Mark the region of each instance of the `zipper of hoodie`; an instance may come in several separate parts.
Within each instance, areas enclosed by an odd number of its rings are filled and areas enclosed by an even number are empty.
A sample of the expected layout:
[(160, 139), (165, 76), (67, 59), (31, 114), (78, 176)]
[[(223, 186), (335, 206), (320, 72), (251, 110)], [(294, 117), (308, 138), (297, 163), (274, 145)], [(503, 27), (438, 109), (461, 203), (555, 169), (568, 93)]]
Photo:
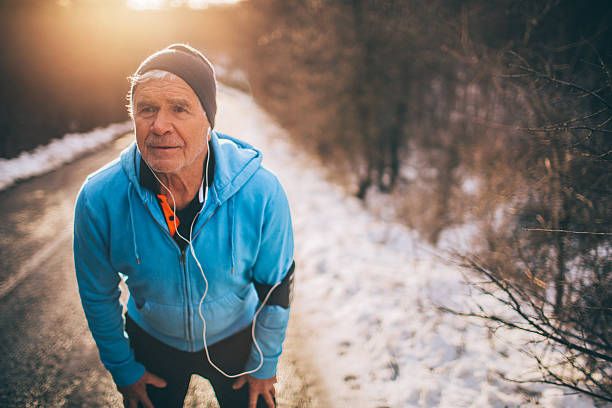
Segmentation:
[(178, 245), (174, 240), (167, 229), (160, 223), (158, 221), (154, 216), (151, 211), (147, 203), (145, 202), (144, 204), (147, 209), (149, 213), (156, 223), (167, 235), (168, 236), (179, 253), (183, 253), (183, 252)]
[[(174, 240), (167, 229), (161, 224), (158, 221), (153, 215), (147, 203), (145, 202), (145, 207), (158, 226), (167, 234), (173, 243), (176, 249), (180, 252), (179, 263), (182, 270), (185, 281), (184, 290), (186, 299), (187, 315), (186, 323), (187, 329), (187, 335), (190, 346), (193, 342), (193, 339), (191, 325), (191, 312), (187, 271), (185, 260), (185, 250), (182, 250)], [(216, 206), (212, 213), (209, 216), (191, 239), (193, 241), (221, 206)], [(192, 245), (191, 241), (188, 245)]]
[(185, 282), (184, 286), (185, 300), (187, 311), (186, 321), (187, 333), (187, 339), (191, 348), (193, 341), (193, 337), (191, 331), (191, 313), (189, 293), (188, 289), (187, 272), (185, 261), (185, 251), (180, 248), (167, 229), (161, 224), (158, 221), (153, 215), (147, 203), (145, 202), (145, 206), (147, 210), (156, 223), (168, 236), (179, 253), (179, 265), (184, 277)]
[[(204, 222), (202, 226), (201, 226), (193, 237), (190, 237), (190, 241), (187, 247), (193, 246), (193, 242), (199, 233), (204, 227), (216, 212), (219, 207), (218, 205)], [(192, 339), (191, 318), (191, 311), (190, 302), (187, 302), (188, 319), (187, 323), (188, 333), (190, 344), (194, 341)], [(186, 282), (185, 289), (187, 299), (189, 299), (189, 295), (187, 281), (187, 271), (185, 263), (185, 250), (182, 251), (181, 259), (184, 272), (185, 282)]]
[(190, 349), (193, 342), (191, 323), (191, 316), (190, 297), (187, 271), (185, 259), (185, 250), (181, 250), (180, 264), (182, 270), (185, 283), (184, 288), (185, 295), (186, 301), (187, 317), (186, 321), (187, 331), (187, 339), (190, 345)]

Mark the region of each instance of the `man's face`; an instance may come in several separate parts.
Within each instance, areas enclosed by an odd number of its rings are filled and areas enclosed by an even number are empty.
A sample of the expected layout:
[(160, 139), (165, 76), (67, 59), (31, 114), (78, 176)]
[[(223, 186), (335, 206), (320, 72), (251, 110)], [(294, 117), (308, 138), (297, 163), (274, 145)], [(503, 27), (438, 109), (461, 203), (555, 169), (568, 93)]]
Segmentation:
[(172, 75), (161, 79), (151, 79), (137, 85), (133, 94), (134, 120), (137, 144), (143, 158), (154, 171), (161, 173), (177, 173), (192, 165), (201, 166), (203, 158), (207, 151), (207, 140), (209, 124), (207, 117), (196, 94), (186, 82), (177, 76)]

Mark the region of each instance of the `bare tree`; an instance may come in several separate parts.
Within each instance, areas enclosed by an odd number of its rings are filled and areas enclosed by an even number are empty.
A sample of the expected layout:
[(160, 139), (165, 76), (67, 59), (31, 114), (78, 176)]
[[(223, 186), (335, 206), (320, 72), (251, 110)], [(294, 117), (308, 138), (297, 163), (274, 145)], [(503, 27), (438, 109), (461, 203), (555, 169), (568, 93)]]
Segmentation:
[[(600, 260), (597, 266), (599, 280), (578, 289), (580, 295), (574, 296), (564, 309), (568, 313), (558, 314), (554, 312), (554, 305), (546, 296), (545, 283), (532, 277), (522, 281), (510, 280), (486, 268), (474, 259), (465, 259), (464, 267), (478, 275), (480, 281), (471, 283), (480, 293), (492, 297), (505, 306), (508, 313), (495, 314), (479, 304), (475, 310), (464, 312), (441, 307), (443, 311), (469, 317), (476, 317), (488, 321), (491, 329), (496, 330), (503, 328), (522, 331), (532, 336), (528, 342), (531, 348), (523, 350), (536, 361), (541, 377), (532, 379), (511, 379), (512, 381), (524, 383), (535, 382), (547, 383), (567, 388), (603, 400), (612, 402), (612, 333), (610, 327), (610, 319), (612, 315), (612, 281), (608, 273), (601, 273), (611, 268), (610, 253), (607, 261)], [(482, 281), (483, 275), (488, 280)]]
[(513, 173), (518, 186), (513, 195), (512, 210), (494, 225), (484, 227), (487, 245), (478, 255), (464, 257), (464, 266), (482, 280), (471, 280), (471, 284), (482, 293), (495, 299), (505, 307), (505, 313), (495, 313), (481, 304), (468, 311), (445, 310), (461, 315), (481, 318), (489, 322), (494, 329), (507, 328), (535, 336), (535, 340), (529, 340), (530, 354), (538, 366), (541, 376), (537, 379), (513, 379), (520, 382), (537, 381), (561, 386), (607, 401), (612, 401), (612, 212), (612, 84), (607, 63), (592, 46), (579, 51), (585, 64), (577, 63), (569, 69), (555, 70), (550, 62), (544, 64), (544, 70), (537, 69), (524, 57), (514, 54), (513, 73), (506, 76), (517, 82), (516, 89), (530, 96), (522, 100), (526, 125), (520, 130), (522, 147), (510, 154)]

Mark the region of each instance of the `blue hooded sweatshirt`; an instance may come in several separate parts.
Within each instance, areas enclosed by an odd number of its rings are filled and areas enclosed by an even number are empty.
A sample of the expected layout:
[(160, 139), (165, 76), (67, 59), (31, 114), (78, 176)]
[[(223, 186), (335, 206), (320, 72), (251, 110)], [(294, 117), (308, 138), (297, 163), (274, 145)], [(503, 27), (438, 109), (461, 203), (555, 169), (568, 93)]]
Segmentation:
[[(74, 245), (75, 268), (82, 303), (89, 326), (98, 348), (101, 360), (119, 386), (133, 384), (143, 375), (145, 368), (136, 361), (124, 330), (119, 285), (122, 276), (130, 292), (127, 308), (129, 315), (140, 327), (159, 340), (180, 350), (193, 352), (204, 349), (203, 336), (204, 325), (199, 314), (199, 304), (205, 289), (205, 281), (188, 246), (183, 253), (171, 236), (163, 214), (154, 194), (139, 184), (140, 154), (134, 142), (119, 158), (88, 177), (79, 194), (75, 208)], [(206, 324), (206, 341), (209, 346), (249, 326), (260, 303), (253, 282), (272, 286), (283, 280), (293, 262), (293, 237), (289, 206), (285, 193), (275, 175), (261, 166), (262, 154), (248, 144), (217, 132), (211, 132), (211, 143), (216, 159), (213, 182), (204, 208), (194, 224), (191, 243), (209, 284), (202, 311)], [(255, 337), (263, 353), (263, 365), (252, 376), (262, 379), (274, 376), (289, 318), (289, 309), (274, 305), (265, 305), (256, 320)], [(260, 364), (260, 356), (254, 344), (244, 370), (252, 370)]]

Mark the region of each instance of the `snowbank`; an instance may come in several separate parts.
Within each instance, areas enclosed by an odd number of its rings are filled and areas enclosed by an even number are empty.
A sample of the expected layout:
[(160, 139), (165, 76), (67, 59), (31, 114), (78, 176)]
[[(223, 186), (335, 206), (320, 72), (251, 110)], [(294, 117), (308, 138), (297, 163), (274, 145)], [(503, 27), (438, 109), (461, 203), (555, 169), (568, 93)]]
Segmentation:
[[(291, 146), (285, 133), (259, 109), (248, 95), (223, 89), (219, 97), (220, 106), (216, 129), (248, 141), (263, 151), (264, 165), (276, 173), (287, 191), (291, 206), (295, 230), (296, 292), (293, 311), (311, 335), (305, 342), (312, 345), (303, 355), (317, 364), (332, 401), (339, 407), (442, 407), (446, 408), (475, 407), (516, 408), (521, 407), (566, 408), (591, 408), (595, 406), (591, 399), (576, 395), (564, 395), (566, 391), (551, 386), (518, 384), (505, 381), (501, 377), (519, 378), (536, 373), (534, 362), (512, 347), (525, 340), (512, 333), (490, 333), (474, 321), (440, 312), (436, 305), (456, 306), (469, 305), (475, 297), (464, 284), (461, 271), (443, 258), (439, 251), (423, 243), (415, 232), (395, 223), (377, 218), (356, 199), (348, 196), (338, 187), (325, 179), (324, 172), (317, 164)], [(486, 299), (477, 299), (484, 304), (491, 303)]]
[(86, 133), (75, 133), (67, 134), (60, 139), (55, 139), (46, 145), (38, 147), (31, 151), (21, 153), (18, 157), (11, 159), (0, 159), (0, 190), (5, 189), (17, 181), (42, 174), (52, 170), (74, 159), (82, 154), (93, 150), (101, 145), (109, 142), (116, 137), (132, 130), (132, 123), (128, 122), (113, 124), (103, 128), (98, 128)]

